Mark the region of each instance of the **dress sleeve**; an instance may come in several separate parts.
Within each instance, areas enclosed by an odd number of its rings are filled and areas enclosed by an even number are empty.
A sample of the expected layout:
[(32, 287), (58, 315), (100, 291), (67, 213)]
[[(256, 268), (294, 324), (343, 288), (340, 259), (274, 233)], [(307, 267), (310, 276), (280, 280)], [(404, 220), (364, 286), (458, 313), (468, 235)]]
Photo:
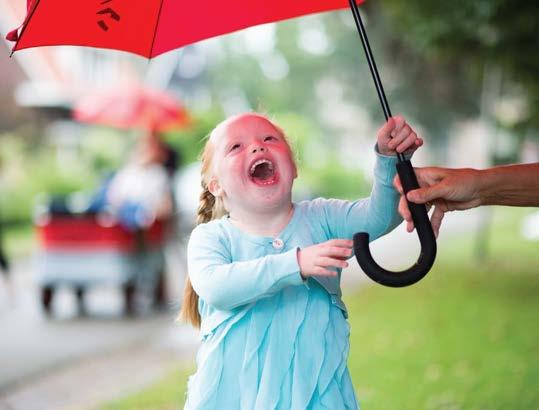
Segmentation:
[(303, 284), (297, 259), (297, 249), (274, 255), (269, 255), (248, 261), (232, 262), (230, 254), (230, 246), (226, 245), (226, 240), (218, 235), (214, 230), (204, 225), (199, 225), (193, 232), (188, 243), (188, 274), (195, 291), (204, 302), (220, 310), (229, 310), (237, 307), (271, 295), (288, 286)]
[(375, 147), (376, 161), (374, 169), (374, 181), (370, 197), (353, 201), (340, 200), (336, 199), (321, 200), (320, 204), (327, 224), (327, 230), (331, 238), (352, 239), (354, 234), (358, 232), (368, 232), (370, 242), (391, 231), (401, 223), (402, 219), (397, 211), (399, 195), (392, 185), (392, 181), (396, 173), (397, 157), (381, 155)]

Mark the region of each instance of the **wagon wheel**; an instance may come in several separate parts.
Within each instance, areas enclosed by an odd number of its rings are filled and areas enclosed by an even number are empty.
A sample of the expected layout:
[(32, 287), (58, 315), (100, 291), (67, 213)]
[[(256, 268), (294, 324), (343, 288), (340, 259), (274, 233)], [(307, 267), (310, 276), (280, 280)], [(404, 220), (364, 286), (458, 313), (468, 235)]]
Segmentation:
[(82, 287), (76, 287), (75, 290), (76, 298), (77, 302), (77, 306), (79, 314), (83, 316), (87, 314), (84, 303), (84, 299), (85, 289)]
[(125, 315), (129, 316), (133, 316), (135, 313), (135, 286), (133, 282), (129, 282), (124, 285), (123, 284), (124, 307), (124, 311)]
[(158, 274), (158, 278), (154, 294), (154, 306), (159, 309), (160, 308), (165, 308), (166, 306), (167, 299), (166, 280), (166, 276), (163, 270), (160, 270)]
[(52, 302), (54, 294), (54, 288), (51, 286), (45, 286), (41, 288), (41, 303), (44, 313), (49, 316), (52, 314)]

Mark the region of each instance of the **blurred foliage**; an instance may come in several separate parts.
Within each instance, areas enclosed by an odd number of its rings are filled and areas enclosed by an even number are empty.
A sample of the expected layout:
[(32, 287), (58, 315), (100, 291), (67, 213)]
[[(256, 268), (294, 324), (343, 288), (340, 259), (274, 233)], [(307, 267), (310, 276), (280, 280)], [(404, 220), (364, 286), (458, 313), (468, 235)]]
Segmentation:
[[(499, 118), (500, 125), (510, 128), (518, 134), (531, 128), (535, 131), (532, 135), (539, 136), (539, 84), (539, 56), (537, 52), (537, 21), (539, 21), (539, 8), (535, 2), (514, 2), (507, 0), (489, 0), (448, 2), (441, 0), (428, 1), (414, 0), (404, 2), (396, 0), (387, 0), (379, 10), (392, 21), (392, 26), (401, 33), (401, 40), (417, 53), (428, 66), (439, 61), (440, 77), (446, 77), (453, 81), (463, 75), (474, 84), (473, 90), (477, 90), (485, 73), (485, 68), (494, 67), (502, 72), (503, 78), (502, 97), (523, 97), (526, 103), (515, 118), (507, 119)], [(465, 88), (457, 90), (466, 92)]]
[[(235, 37), (227, 38), (227, 50), (236, 52), (229, 52), (217, 66), (211, 68), (208, 78), (214, 90), (225, 85), (242, 90), (252, 107), (258, 107), (262, 100), (265, 107), (282, 107), (310, 118), (324, 132), (337, 135), (339, 131), (320, 118), (325, 111), (338, 110), (333, 103), (335, 96), (325, 95), (326, 89), (320, 86), (327, 80), (332, 80), (333, 89), (342, 88), (342, 103), (367, 109), (376, 124), (383, 125), (384, 118), (362, 47), (350, 11), (345, 11), (309, 16), (281, 23), (276, 28), (276, 51), (271, 53), (246, 51), (237, 52), (239, 39)], [(462, 75), (469, 67), (435, 59), (429, 60), (412, 46), (402, 40), (405, 29), (399, 30), (387, 16), (381, 13), (383, 5), (366, 2), (362, 9), (370, 41), (393, 115), (401, 112), (413, 123), (419, 123), (428, 131), (429, 140), (437, 144), (447, 139), (451, 122), (460, 116), (477, 114), (480, 85), (475, 83), (467, 75)], [(288, 74), (281, 79), (268, 79), (264, 74), (264, 66), (270, 63), (275, 56), (284, 58), (288, 65)], [(328, 45), (317, 52), (305, 50), (300, 44), (303, 37), (315, 29), (324, 34), (318, 41)], [(374, 141), (375, 135), (363, 136)], [(361, 118), (357, 117), (358, 129)]]
[(182, 165), (188, 164), (198, 160), (205, 143), (209, 134), (216, 125), (218, 123), (224, 119), (223, 113), (215, 107), (203, 113), (191, 113), (192, 120), (189, 126), (183, 129), (177, 130), (170, 130), (162, 133), (162, 138), (170, 144), (178, 153), (181, 158)]
[(78, 137), (79, 146), (77, 150), (77, 155), (82, 161), (85, 166), (98, 178), (111, 172), (119, 168), (127, 158), (136, 140), (139, 136), (137, 131), (121, 131), (106, 127), (99, 127), (85, 126)]
[(0, 162), (2, 170), (0, 181), (0, 213), (3, 219), (11, 223), (28, 222), (31, 217), (36, 198), (40, 194), (65, 194), (82, 189), (89, 188), (96, 183), (96, 173), (77, 157), (68, 162), (61, 163), (57, 159), (57, 148), (42, 146), (38, 149), (31, 143), (14, 135), (3, 135), (1, 139), (2, 149), (0, 153)]
[[(538, 136), (539, 57), (535, 51), (536, 43), (535, 23), (539, 17), (538, 7), (532, 2), (517, 6), (508, 1), (451, 2), (414, 0), (410, 3), (391, 0), (386, 2), (366, 2), (361, 9), (380, 74), (393, 114), (403, 113), (411, 123), (420, 125), (428, 139), (428, 146), (442, 159), (452, 125), (457, 121), (482, 117), (497, 126), (504, 127), (522, 141), (524, 135)], [(285, 108), (309, 118), (324, 132), (338, 135), (338, 130), (322, 118), (325, 111), (338, 110), (333, 102), (335, 95), (325, 95), (323, 81), (332, 80), (332, 90), (342, 86), (342, 103), (367, 109), (376, 124), (382, 124), (384, 119), (360, 41), (349, 10), (303, 17), (278, 24), (275, 29), (275, 50), (269, 51), (246, 45), (244, 39), (235, 35), (225, 37), (226, 54), (209, 71), (206, 79), (214, 91), (225, 88), (241, 90), (252, 107)], [(265, 73), (276, 61), (285, 61), (288, 74), (280, 78), (269, 78)], [(501, 74), (499, 94), (488, 94), (490, 85), (484, 82), (491, 71)], [(522, 108), (512, 115), (498, 113), (504, 102), (521, 104)], [(312, 44), (327, 44), (307, 51), (303, 38), (314, 30), (319, 34), (307, 40)], [(489, 110), (484, 109), (481, 101), (489, 98)]]
[(316, 197), (337, 198), (353, 200), (359, 197), (367, 197), (370, 191), (370, 181), (366, 180), (361, 171), (345, 168), (337, 158), (333, 158), (322, 167), (315, 168), (311, 167), (305, 167), (297, 169), (299, 176), (297, 185), (295, 189), (300, 191), (306, 197)]
[(283, 129), (293, 150), (298, 170), (298, 178), (294, 185), (295, 195), (300, 199), (316, 197), (320, 196), (334, 198), (352, 199), (368, 195), (369, 189), (369, 183), (365, 178), (361, 170), (348, 168), (337, 156), (335, 149), (331, 149), (325, 141), (323, 134), (308, 117), (286, 111), (266, 114)]

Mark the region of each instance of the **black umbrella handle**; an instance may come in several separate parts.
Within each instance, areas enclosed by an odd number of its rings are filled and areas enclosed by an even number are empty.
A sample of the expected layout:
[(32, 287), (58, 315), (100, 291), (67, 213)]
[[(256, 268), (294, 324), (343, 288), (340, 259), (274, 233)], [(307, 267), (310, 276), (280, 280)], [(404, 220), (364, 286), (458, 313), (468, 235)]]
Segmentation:
[[(402, 287), (412, 285), (424, 277), (433, 265), (436, 255), (436, 239), (431, 226), (425, 206), (407, 202), (421, 243), (421, 252), (418, 260), (415, 265), (404, 271), (398, 272), (389, 271), (379, 266), (372, 257), (369, 247), (369, 234), (363, 232), (354, 234), (354, 251), (359, 264), (365, 273), (373, 280), (383, 285), (394, 287)], [(349, 0), (350, 6), (374, 82), (386, 121), (392, 116), (384, 91), (363, 23), (355, 0)], [(402, 153), (398, 153), (397, 170), (405, 193), (419, 187), (413, 168), (409, 160), (406, 160)]]
[[(354, 249), (357, 261), (362, 269), (372, 280), (386, 286), (393, 287), (402, 287), (411, 285), (419, 281), (426, 275), (433, 265), (437, 253), (436, 239), (432, 227), (430, 223), (425, 205), (416, 204), (408, 201), (408, 205), (418, 234), (421, 245), (421, 253), (415, 265), (403, 271), (397, 272), (387, 270), (381, 267), (374, 261), (369, 248), (369, 234), (364, 232), (354, 234)], [(413, 168), (409, 160), (397, 163), (397, 170), (405, 193), (419, 187)]]

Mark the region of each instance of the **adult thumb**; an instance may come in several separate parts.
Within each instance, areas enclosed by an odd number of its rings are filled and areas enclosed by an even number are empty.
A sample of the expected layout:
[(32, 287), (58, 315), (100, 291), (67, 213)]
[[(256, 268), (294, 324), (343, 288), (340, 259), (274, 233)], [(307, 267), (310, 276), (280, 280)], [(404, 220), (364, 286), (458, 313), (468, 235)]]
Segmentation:
[(443, 198), (444, 194), (444, 189), (438, 185), (433, 185), (435, 186), (421, 188), (408, 192), (407, 199), (415, 203), (422, 204), (436, 199)]

